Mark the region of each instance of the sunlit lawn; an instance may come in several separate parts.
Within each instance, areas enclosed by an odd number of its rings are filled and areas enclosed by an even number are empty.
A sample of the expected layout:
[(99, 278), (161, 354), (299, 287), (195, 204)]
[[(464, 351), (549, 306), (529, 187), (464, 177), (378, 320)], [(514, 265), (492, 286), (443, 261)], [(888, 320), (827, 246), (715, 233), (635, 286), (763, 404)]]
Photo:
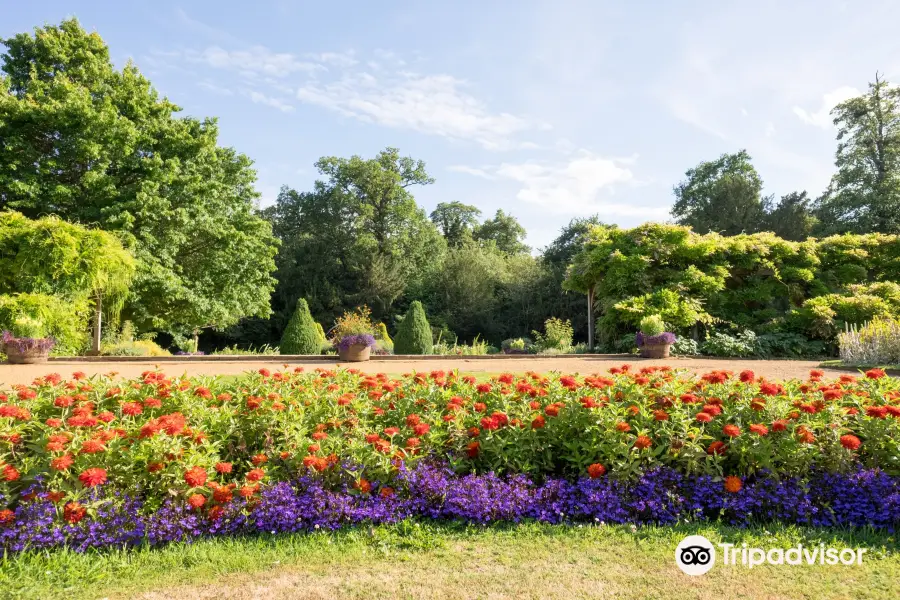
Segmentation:
[[(487, 527), (407, 522), (398, 525), (304, 534), (209, 540), (160, 548), (78, 554), (61, 550), (8, 557), (0, 563), (0, 595), (12, 598), (287, 598), (578, 598), (582, 597), (702, 599), (758, 598), (896, 598), (900, 589), (900, 553), (894, 535), (876, 532), (775, 527), (742, 529), (709, 525), (632, 528), (628, 526), (556, 526), (532, 524)], [(674, 548), (685, 535), (699, 533), (713, 540), (766, 548), (819, 545), (869, 548), (862, 566), (765, 566), (752, 569), (718, 565), (707, 575), (692, 578), (681, 573), (674, 564)]]

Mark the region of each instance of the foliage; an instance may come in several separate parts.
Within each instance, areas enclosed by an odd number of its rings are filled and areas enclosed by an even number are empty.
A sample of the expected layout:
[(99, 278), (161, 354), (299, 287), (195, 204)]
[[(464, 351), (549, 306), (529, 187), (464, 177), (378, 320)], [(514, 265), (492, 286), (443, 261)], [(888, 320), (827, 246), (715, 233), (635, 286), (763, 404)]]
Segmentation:
[(571, 352), (574, 343), (573, 338), (574, 334), (570, 321), (560, 319), (552, 317), (545, 321), (544, 326), (545, 331), (543, 334), (537, 331), (531, 331), (535, 341), (534, 346), (538, 353), (542, 353), (549, 350), (561, 353), (566, 353)]
[(528, 338), (510, 338), (502, 341), (501, 348), (505, 354), (525, 354), (529, 352), (533, 345), (533, 341)]
[(436, 343), (433, 347), (433, 354), (437, 355), (458, 356), (465, 356), (486, 355), (491, 353), (491, 347), (487, 342), (476, 338), (471, 344), (460, 344), (456, 343), (450, 344), (443, 342)]
[(828, 294), (806, 300), (800, 308), (793, 312), (792, 319), (809, 334), (821, 338), (832, 340), (836, 334), (850, 324), (859, 324), (880, 317), (900, 317), (900, 284), (893, 282), (881, 282), (882, 283), (848, 285), (844, 293)]
[(649, 315), (641, 319), (640, 324), (640, 332), (647, 336), (656, 336), (666, 331), (666, 327), (665, 323), (660, 315), (655, 314), (653, 315)]
[(734, 154), (724, 154), (716, 160), (701, 163), (685, 173), (686, 180), (674, 187), (675, 201), (671, 212), (677, 223), (689, 226), (698, 233), (718, 232), (727, 235), (758, 232), (765, 217), (765, 210), (761, 192), (763, 184), (746, 151), (742, 150)]
[(700, 354), (700, 350), (698, 342), (692, 338), (685, 336), (679, 336), (671, 346), (670, 351), (673, 355), (680, 356), (695, 356)]
[(397, 355), (418, 355), (433, 354), (433, 343), (432, 332), (422, 305), (420, 301), (414, 301), (410, 306), (405, 316), (399, 325), (397, 333), (394, 339), (394, 348)]
[(757, 335), (752, 331), (748, 330), (744, 330), (735, 335), (731, 335), (721, 332), (714, 332), (708, 335), (706, 339), (700, 346), (701, 353), (707, 355), (723, 357), (747, 357), (752, 356), (757, 353)]
[(101, 354), (107, 356), (169, 356), (170, 352), (164, 349), (154, 342), (152, 334), (136, 337), (134, 326), (130, 321), (124, 321), (119, 332), (111, 332), (108, 328), (101, 345)]
[(833, 176), (830, 188), (820, 201), (817, 211), (821, 227), (825, 233), (900, 233), (900, 90), (876, 74), (876, 78), (865, 94), (839, 104), (831, 111), (838, 131), (838, 144), (835, 161), (837, 171)]
[(756, 339), (756, 354), (764, 358), (773, 357), (814, 358), (826, 355), (826, 346), (824, 342), (808, 339), (805, 335), (789, 332), (776, 332), (758, 335)]
[[(206, 326), (225, 327), (248, 315), (268, 316), (276, 245), (268, 224), (256, 215), (255, 175), (248, 157), (217, 145), (218, 128), (214, 119), (176, 118), (179, 107), (161, 98), (130, 60), (121, 71), (114, 69), (107, 46), (97, 33), (87, 33), (74, 18), (55, 26), (47, 26), (4, 40), (3, 69), (6, 75), (0, 85), (0, 210), (15, 209), (31, 219), (50, 213), (72, 222), (93, 224), (118, 236), (134, 253), (138, 265), (125, 313), (141, 330), (156, 329), (187, 332)], [(106, 283), (119, 282), (111, 276)]]
[(810, 237), (818, 226), (819, 222), (814, 213), (812, 200), (808, 197), (807, 191), (790, 193), (781, 197), (778, 204), (767, 208), (763, 226), (766, 231), (770, 231), (780, 238), (790, 241), (803, 241)]
[(281, 354), (294, 355), (319, 355), (322, 346), (319, 331), (310, 313), (307, 301), (302, 298), (297, 301), (296, 309), (283, 334), (279, 346)]
[(504, 253), (511, 255), (529, 252), (530, 248), (522, 242), (526, 236), (526, 232), (515, 217), (506, 213), (499, 208), (493, 218), (485, 221), (474, 230), (472, 238), (480, 242), (492, 242), (497, 249)]
[(440, 230), (450, 248), (458, 248), (472, 239), (473, 232), (478, 225), (478, 218), (482, 212), (476, 207), (455, 201), (448, 203), (439, 203), (431, 214), (430, 219)]
[[(266, 345), (258, 347), (240, 348), (236, 346), (225, 347), (212, 352), (213, 355), (249, 355), (272, 356), (281, 354), (279, 347), (273, 347)], [(321, 343), (319, 349), (316, 353), (317, 354), (321, 353)]]
[(855, 325), (846, 327), (845, 331), (841, 332), (838, 337), (840, 356), (843, 363), (849, 365), (895, 365), (900, 364), (900, 319), (879, 317), (860, 327)]
[(57, 342), (53, 352), (58, 355), (76, 355), (81, 353), (87, 345), (87, 304), (85, 300), (76, 301), (64, 300), (59, 297), (42, 294), (23, 293), (19, 294), (0, 295), (0, 330), (15, 330), (17, 322), (23, 319), (29, 319), (41, 324), (42, 334), (52, 338)]

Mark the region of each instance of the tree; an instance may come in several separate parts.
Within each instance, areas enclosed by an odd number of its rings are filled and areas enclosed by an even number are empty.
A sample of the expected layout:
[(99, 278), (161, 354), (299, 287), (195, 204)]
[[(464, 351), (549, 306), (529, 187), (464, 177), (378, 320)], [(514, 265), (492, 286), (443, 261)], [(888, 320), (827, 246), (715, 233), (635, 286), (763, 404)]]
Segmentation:
[(563, 282), (563, 289), (579, 292), (585, 294), (587, 301), (587, 313), (588, 349), (593, 350), (595, 341), (594, 330), (594, 307), (597, 290), (605, 275), (606, 267), (603, 255), (610, 247), (608, 236), (608, 231), (615, 228), (598, 225), (593, 225), (585, 232), (578, 234), (578, 238), (583, 240), (581, 248), (572, 258), (566, 272), (566, 276)]
[(793, 192), (781, 197), (778, 205), (768, 209), (765, 216), (764, 229), (772, 232), (783, 239), (793, 241), (802, 241), (810, 237), (817, 224), (817, 219), (813, 216), (811, 199), (808, 198), (807, 193), (803, 192)]
[(400, 324), (394, 340), (394, 349), (397, 354), (424, 355), (433, 354), (433, 341), (431, 329), (421, 302), (415, 300), (410, 306), (403, 320)]
[(94, 308), (94, 332), (92, 350), (99, 353), (103, 310), (104, 304), (110, 317), (116, 319), (129, 292), (129, 285), (135, 272), (135, 261), (118, 239), (110, 233), (65, 222), (54, 216), (31, 220), (14, 211), (0, 212), (0, 290), (6, 292), (50, 295), (76, 304), (91, 303)]
[(727, 235), (758, 232), (764, 220), (765, 204), (761, 194), (763, 184), (746, 151), (742, 150), (733, 154), (724, 154), (716, 160), (704, 162), (686, 172), (686, 179), (673, 188), (676, 200), (671, 212), (677, 223), (689, 226), (698, 233), (718, 232)]
[(531, 249), (522, 242), (526, 236), (526, 231), (514, 216), (508, 215), (502, 210), (498, 209), (494, 217), (485, 221), (474, 230), (473, 236), (475, 240), (484, 242), (491, 241), (495, 243), (498, 249), (510, 255), (527, 252)]
[(316, 324), (311, 315), (306, 300), (302, 298), (297, 301), (296, 309), (283, 334), (279, 348), (281, 354), (297, 355), (321, 354), (321, 342)]
[(478, 224), (478, 218), (481, 214), (480, 210), (474, 206), (464, 204), (457, 201), (447, 203), (439, 203), (431, 214), (430, 219), (441, 231), (449, 247), (458, 248), (468, 240), (472, 238), (472, 232)]
[(134, 253), (138, 266), (125, 312), (140, 328), (186, 332), (209, 326), (225, 327), (248, 315), (268, 316), (277, 246), (268, 223), (256, 214), (255, 174), (248, 157), (217, 145), (217, 121), (175, 117), (180, 108), (158, 94), (130, 61), (120, 72), (113, 68), (107, 47), (98, 34), (85, 32), (74, 18), (56, 26), (48, 26), (5, 40), (0, 100), (0, 209), (15, 209), (32, 218), (52, 213), (68, 221), (94, 225), (116, 234)]
[(307, 297), (314, 315), (326, 322), (359, 304), (369, 304), (378, 318), (387, 315), (396, 301), (410, 290), (417, 291), (432, 272), (440, 268), (446, 244), (435, 226), (416, 203), (408, 188), (431, 183), (423, 162), (400, 156), (398, 150), (389, 147), (373, 159), (324, 157), (315, 164), (325, 179), (317, 181), (313, 191), (302, 193), (283, 187), (275, 205), (265, 212), (283, 245), (277, 261), (279, 285), (275, 297), (277, 310), (292, 306), (299, 296)]
[(839, 104), (833, 109), (834, 123), (838, 130), (838, 144), (835, 163), (837, 168), (828, 191), (820, 201), (817, 211), (822, 233), (900, 233), (900, 88), (891, 85), (876, 72), (875, 82), (870, 84), (867, 93)]

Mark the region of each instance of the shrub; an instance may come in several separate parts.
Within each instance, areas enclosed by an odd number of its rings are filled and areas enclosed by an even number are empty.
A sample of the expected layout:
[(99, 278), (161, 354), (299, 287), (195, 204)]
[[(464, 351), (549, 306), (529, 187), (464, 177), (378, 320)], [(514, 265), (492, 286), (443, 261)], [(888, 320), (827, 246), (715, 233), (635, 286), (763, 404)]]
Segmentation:
[(431, 328), (427, 320), (425, 312), (421, 302), (415, 300), (410, 306), (404, 318), (400, 324), (394, 342), (395, 352), (400, 355), (411, 354), (425, 355), (433, 353), (433, 342)]
[(527, 354), (534, 343), (528, 338), (519, 338), (512, 338), (504, 340), (501, 344), (502, 351), (507, 354)]
[(861, 327), (850, 326), (838, 336), (839, 350), (841, 360), (848, 365), (900, 365), (900, 319), (879, 318)]
[(392, 339), (389, 335), (386, 327), (384, 323), (378, 323), (376, 326), (375, 338), (377, 343), (376, 346), (378, 350), (378, 354), (388, 355), (393, 353), (394, 349), (394, 344)]
[(146, 356), (151, 357), (172, 355), (169, 351), (164, 349), (153, 341), (154, 334), (144, 334), (140, 339), (136, 339), (133, 323), (127, 320), (122, 323), (118, 332), (114, 329), (108, 328), (101, 343), (101, 355), (108, 356)]
[(273, 347), (267, 344), (257, 347), (241, 348), (236, 345), (219, 349), (211, 353), (214, 355), (255, 355), (268, 356), (280, 354), (280, 349), (277, 347)]
[(657, 314), (642, 318), (640, 322), (640, 332), (649, 337), (656, 336), (666, 331), (666, 327), (661, 316)]
[(486, 341), (482, 341), (477, 338), (470, 344), (461, 344), (457, 343), (449, 344), (440, 342), (433, 345), (433, 353), (437, 355), (446, 355), (467, 356), (486, 355), (490, 353), (490, 346)]
[(296, 308), (283, 333), (279, 347), (281, 354), (292, 355), (302, 355), (319, 354), (321, 350), (320, 338), (315, 322), (311, 316), (307, 302), (303, 297), (297, 300)]
[(539, 353), (549, 350), (554, 350), (558, 353), (567, 353), (572, 351), (574, 334), (573, 328), (570, 321), (551, 317), (544, 322), (545, 331), (544, 335), (537, 331), (531, 332), (535, 339), (535, 347)]
[(727, 357), (747, 357), (752, 356), (757, 353), (757, 338), (755, 333), (749, 330), (746, 330), (734, 336), (719, 332), (715, 332), (707, 336), (707, 338), (700, 346), (701, 353), (712, 356)]
[(681, 336), (675, 341), (670, 350), (672, 354), (679, 356), (695, 356), (700, 354), (700, 349), (697, 341), (689, 337)]
[(78, 355), (86, 348), (88, 341), (87, 316), (88, 308), (86, 301), (67, 301), (58, 297), (42, 294), (23, 294), (0, 295), (0, 331), (5, 330), (15, 331), (17, 320), (29, 319), (40, 324), (42, 335), (52, 337), (56, 342), (53, 352), (56, 355)]
[(816, 340), (811, 340), (802, 335), (788, 332), (776, 332), (757, 336), (756, 345), (756, 353), (763, 357), (793, 357), (797, 358), (808, 357), (820, 357), (825, 355), (826, 347), (823, 342)]

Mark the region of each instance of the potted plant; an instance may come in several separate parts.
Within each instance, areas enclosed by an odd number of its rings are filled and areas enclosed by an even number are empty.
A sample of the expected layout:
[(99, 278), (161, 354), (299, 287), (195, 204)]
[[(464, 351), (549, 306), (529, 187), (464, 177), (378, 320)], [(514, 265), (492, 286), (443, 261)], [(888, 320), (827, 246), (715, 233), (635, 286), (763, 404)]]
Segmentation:
[(338, 344), (338, 352), (340, 359), (344, 361), (355, 362), (367, 361), (370, 357), (371, 350), (376, 344), (374, 336), (369, 333), (345, 335)]
[(57, 343), (54, 338), (46, 336), (42, 322), (28, 317), (21, 317), (14, 322), (12, 331), (4, 330), (0, 336), (0, 350), (7, 355), (8, 362), (12, 364), (37, 364), (47, 362), (49, 353)]
[(665, 331), (666, 326), (660, 315), (650, 315), (642, 319), (640, 323), (640, 329), (636, 335), (636, 344), (640, 352), (640, 356), (644, 358), (668, 358), (670, 354), (670, 347), (676, 342), (676, 337), (673, 333)]

